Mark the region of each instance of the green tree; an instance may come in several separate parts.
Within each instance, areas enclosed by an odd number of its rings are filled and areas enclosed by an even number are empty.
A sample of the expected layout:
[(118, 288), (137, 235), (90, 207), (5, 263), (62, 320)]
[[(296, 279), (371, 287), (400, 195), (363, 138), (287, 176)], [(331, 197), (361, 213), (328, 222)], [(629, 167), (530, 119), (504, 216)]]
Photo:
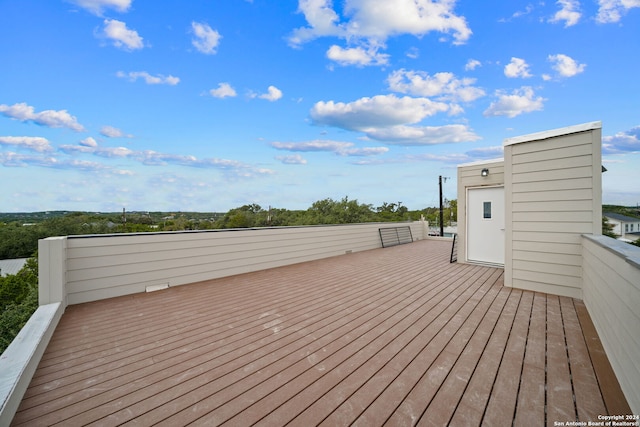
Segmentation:
[(357, 200), (349, 200), (347, 196), (339, 201), (335, 201), (329, 198), (314, 202), (307, 211), (305, 216), (306, 224), (312, 225), (317, 224), (335, 224), (354, 223), (369, 222), (375, 220), (375, 216), (371, 205), (367, 204), (359, 204)]
[(22, 269), (15, 275), (9, 275), (5, 277), (0, 277), (0, 304), (2, 310), (0, 314), (0, 354), (5, 350), (38, 307), (38, 267), (36, 258), (30, 258)]
[(268, 212), (263, 209), (259, 204), (251, 204), (249, 205), (244, 205), (240, 207), (232, 209), (226, 213), (223, 217), (216, 222), (216, 228), (247, 228), (268, 226)]
[(409, 219), (408, 209), (404, 206), (402, 206), (402, 202), (390, 203), (384, 202), (383, 205), (376, 208), (376, 220), (385, 222), (386, 221), (401, 221)]
[(613, 234), (613, 225), (609, 223), (608, 219), (607, 218), (603, 216), (602, 219), (602, 234), (606, 236), (608, 236), (614, 238), (614, 239), (618, 237), (614, 232)]

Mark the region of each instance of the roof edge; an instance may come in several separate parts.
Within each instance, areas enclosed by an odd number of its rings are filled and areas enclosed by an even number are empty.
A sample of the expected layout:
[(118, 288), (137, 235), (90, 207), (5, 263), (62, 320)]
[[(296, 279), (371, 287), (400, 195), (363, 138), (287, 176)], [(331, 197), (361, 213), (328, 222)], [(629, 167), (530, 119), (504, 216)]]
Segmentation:
[(496, 159), (481, 160), (457, 165), (458, 168), (461, 167), (476, 166), (495, 163), (504, 162), (504, 158), (494, 158)]
[(602, 121), (593, 121), (595, 122), (590, 122), (566, 127), (539, 132), (515, 137), (507, 138), (503, 141), (503, 146), (511, 145), (526, 142), (551, 138), (553, 137), (598, 129), (602, 128)]

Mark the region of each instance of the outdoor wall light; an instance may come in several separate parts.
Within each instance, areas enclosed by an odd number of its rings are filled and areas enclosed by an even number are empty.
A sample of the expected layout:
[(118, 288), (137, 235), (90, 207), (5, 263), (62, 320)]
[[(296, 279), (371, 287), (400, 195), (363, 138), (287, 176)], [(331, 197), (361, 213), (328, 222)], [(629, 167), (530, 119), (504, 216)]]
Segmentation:
[(488, 176), (489, 172), (489, 169), (487, 168), (483, 168), (481, 172), (481, 176), (484, 177)]

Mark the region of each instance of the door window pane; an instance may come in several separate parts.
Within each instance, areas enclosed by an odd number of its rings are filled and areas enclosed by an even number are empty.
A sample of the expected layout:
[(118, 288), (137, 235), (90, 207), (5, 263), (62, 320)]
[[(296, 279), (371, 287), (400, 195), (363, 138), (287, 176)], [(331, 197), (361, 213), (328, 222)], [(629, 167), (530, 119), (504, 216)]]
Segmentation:
[(489, 201), (487, 202), (483, 202), (483, 218), (486, 219), (491, 219), (492, 215), (491, 208), (491, 204), (493, 204)]

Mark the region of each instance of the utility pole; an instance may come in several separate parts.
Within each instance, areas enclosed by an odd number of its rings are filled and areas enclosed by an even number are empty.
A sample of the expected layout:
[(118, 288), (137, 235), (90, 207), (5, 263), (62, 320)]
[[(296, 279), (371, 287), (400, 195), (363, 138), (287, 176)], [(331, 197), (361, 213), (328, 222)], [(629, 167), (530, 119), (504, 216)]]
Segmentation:
[[(440, 232), (440, 236), (442, 237), (444, 236), (444, 232), (443, 211), (443, 198), (442, 185), (443, 177), (439, 175), (439, 201), (440, 209), (439, 214)], [(445, 180), (446, 182), (446, 177)]]

